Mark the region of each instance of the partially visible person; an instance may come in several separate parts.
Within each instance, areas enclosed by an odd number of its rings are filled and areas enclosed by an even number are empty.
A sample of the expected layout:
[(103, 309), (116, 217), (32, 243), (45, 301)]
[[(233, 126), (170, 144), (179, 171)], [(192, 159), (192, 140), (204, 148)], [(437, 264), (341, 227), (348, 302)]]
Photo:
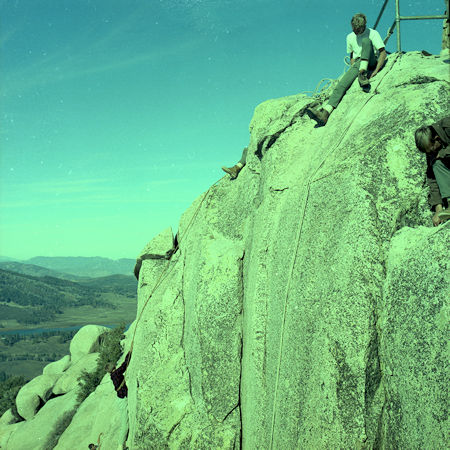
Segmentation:
[[(382, 68), (386, 59), (386, 54), (384, 42), (379, 34), (376, 30), (366, 27), (367, 20), (365, 14), (359, 13), (351, 18), (352, 33), (348, 34), (346, 39), (347, 45), (347, 53), (350, 53), (350, 67), (339, 82), (333, 91), (327, 103), (320, 108), (310, 108), (305, 112), (321, 126), (326, 124), (330, 115), (340, 102), (345, 94), (357, 77), (361, 88), (367, 89), (370, 84), (369, 79), (373, 78)], [(375, 49), (378, 53), (378, 59), (375, 53)]]
[(239, 173), (246, 164), (247, 153), (248, 151), (248, 146), (243, 149), (242, 155), (240, 160), (237, 164), (230, 168), (222, 166), (222, 170), (229, 174), (232, 180), (233, 179), (237, 178), (237, 177)]
[(94, 450), (98, 449), (98, 445), (96, 445), (92, 443), (90, 444), (89, 444), (88, 448), (92, 450)]
[(128, 422), (128, 410), (127, 395), (128, 391), (124, 376), (131, 358), (131, 352), (128, 352), (124, 361), (119, 368), (115, 369), (113, 364), (107, 365), (106, 369), (110, 374), (110, 376), (117, 394), (117, 406), (119, 410), (120, 416), (119, 445), (118, 450), (126, 449), (126, 441), (129, 429)]
[(450, 145), (450, 116), (428, 126), (423, 126), (415, 131), (415, 142), (418, 149), (422, 152), (426, 154), (427, 166), (427, 183), (430, 187), (429, 202), (431, 208), (434, 212), (432, 219), (434, 226), (437, 226), (450, 218)]

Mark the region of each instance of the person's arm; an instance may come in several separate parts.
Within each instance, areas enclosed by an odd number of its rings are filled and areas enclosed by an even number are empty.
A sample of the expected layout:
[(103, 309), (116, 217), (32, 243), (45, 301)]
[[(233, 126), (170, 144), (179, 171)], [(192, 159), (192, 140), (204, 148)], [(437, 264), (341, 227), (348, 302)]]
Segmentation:
[(438, 215), (443, 209), (442, 202), (442, 198), (440, 192), (439, 187), (435, 178), (434, 179), (431, 167), (428, 167), (427, 174), (427, 184), (430, 190), (429, 193), (429, 204), (432, 210), (434, 209), (435, 212), (432, 219), (434, 226), (440, 225), (441, 221)]
[(382, 68), (387, 56), (385, 48), (384, 47), (379, 49), (379, 56), (376, 68), (375, 69), (372, 73), (370, 77), (371, 78), (375, 76), (380, 70)]
[(346, 38), (346, 49), (348, 54), (350, 54), (350, 66), (352, 66), (354, 61), (353, 56), (353, 50), (351, 42), (351, 34), (348, 34)]

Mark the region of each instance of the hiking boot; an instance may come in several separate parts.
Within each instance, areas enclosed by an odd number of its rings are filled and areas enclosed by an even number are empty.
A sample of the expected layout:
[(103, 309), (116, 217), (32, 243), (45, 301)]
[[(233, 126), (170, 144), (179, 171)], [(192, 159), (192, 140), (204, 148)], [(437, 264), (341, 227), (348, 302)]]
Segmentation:
[(443, 220), (441, 221), (445, 221), (449, 219), (450, 219), (450, 208), (446, 208), (448, 209), (445, 209), (439, 213), (438, 214), (439, 219)]
[(361, 71), (360, 71), (358, 75), (358, 80), (361, 87), (369, 86), (370, 82), (367, 76), (367, 71), (365, 70)]
[(306, 112), (310, 118), (316, 121), (319, 125), (323, 126), (327, 123), (329, 116), (329, 112), (322, 108), (319, 109), (311, 107), (313, 108), (307, 108)]
[(222, 166), (222, 170), (229, 174), (231, 177), (231, 179), (236, 179), (242, 167), (236, 165), (230, 168), (229, 168)]

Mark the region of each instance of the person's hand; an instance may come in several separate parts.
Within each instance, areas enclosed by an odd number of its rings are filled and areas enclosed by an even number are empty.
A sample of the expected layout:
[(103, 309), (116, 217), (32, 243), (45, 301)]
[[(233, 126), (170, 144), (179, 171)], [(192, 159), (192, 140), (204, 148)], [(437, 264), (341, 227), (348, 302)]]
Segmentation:
[(438, 226), (443, 221), (439, 218), (438, 213), (439, 215), (439, 211), (435, 212), (435, 213), (432, 218), (433, 224), (434, 226)]
[(438, 214), (442, 211), (443, 211), (443, 207), (442, 204), (437, 204), (435, 207), (435, 213), (432, 218), (433, 224), (434, 226), (438, 226), (440, 224), (444, 222), (439, 218)]

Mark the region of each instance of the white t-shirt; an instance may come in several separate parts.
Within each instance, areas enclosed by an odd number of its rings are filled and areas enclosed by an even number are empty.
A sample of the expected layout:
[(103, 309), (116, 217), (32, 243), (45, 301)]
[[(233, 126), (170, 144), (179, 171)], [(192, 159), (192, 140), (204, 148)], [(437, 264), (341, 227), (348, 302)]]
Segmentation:
[(347, 35), (346, 42), (347, 40), (347, 53), (353, 53), (353, 58), (355, 59), (361, 56), (362, 46), (362, 38), (368, 37), (371, 41), (374, 48), (374, 53), (377, 54), (378, 49), (386, 47), (380, 35), (377, 31), (370, 28), (366, 28), (363, 34), (357, 35), (353, 32)]

